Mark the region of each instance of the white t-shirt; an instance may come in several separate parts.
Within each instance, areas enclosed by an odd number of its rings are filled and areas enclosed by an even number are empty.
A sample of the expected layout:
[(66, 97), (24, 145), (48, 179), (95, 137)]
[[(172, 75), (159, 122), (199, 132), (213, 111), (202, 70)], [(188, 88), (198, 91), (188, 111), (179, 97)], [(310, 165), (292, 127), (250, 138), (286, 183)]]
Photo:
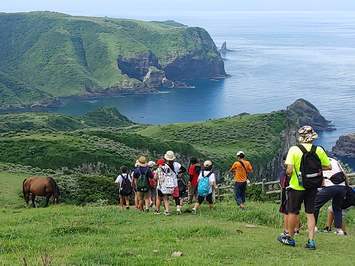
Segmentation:
[(344, 186), (346, 185), (345, 182), (343, 182), (339, 184), (335, 184), (332, 182), (331, 182), (330, 178), (334, 175), (341, 172), (345, 172), (344, 171), (341, 166), (338, 162), (338, 161), (332, 158), (330, 158), (330, 159), (332, 170), (323, 171), (324, 181), (324, 186), (327, 187), (336, 185), (340, 186)]
[(122, 174), (118, 176), (117, 175), (117, 179), (116, 177), (115, 183), (119, 184), (120, 188), (121, 187), (123, 179), (124, 176), (126, 178), (128, 176), (129, 181), (132, 182), (132, 177), (130, 176), (127, 175), (129, 174)]
[[(212, 173), (209, 177), (209, 186), (210, 184), (209, 194), (213, 192), (212, 187), (212, 185), (216, 182), (216, 178), (214, 173)], [(204, 171), (203, 174), (205, 178), (210, 172), (211, 171)], [(201, 172), (198, 178), (198, 182), (203, 178), (202, 174)]]

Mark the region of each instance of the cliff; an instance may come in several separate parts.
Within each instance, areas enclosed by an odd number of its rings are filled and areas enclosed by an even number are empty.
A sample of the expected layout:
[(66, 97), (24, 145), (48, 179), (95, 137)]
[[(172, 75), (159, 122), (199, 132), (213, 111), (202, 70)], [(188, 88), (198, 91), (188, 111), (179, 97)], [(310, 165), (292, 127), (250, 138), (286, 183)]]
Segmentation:
[(352, 134), (345, 135), (340, 137), (336, 143), (337, 144), (333, 147), (332, 152), (337, 156), (351, 158), (355, 159), (355, 133), (350, 133)]
[(39, 105), (44, 102), (50, 102), (59, 97), (72, 96), (81, 96), (123, 92), (150, 91), (164, 85), (168, 87), (185, 86), (185, 80), (194, 79), (220, 78), (226, 75), (223, 61), (210, 35), (203, 28), (189, 27), (172, 21), (160, 22), (146, 22), (134, 20), (91, 17), (78, 17), (52, 12), (32, 12), (28, 13), (0, 14), (0, 31), (2, 35), (0, 39), (0, 109), (28, 106), (34, 104)]

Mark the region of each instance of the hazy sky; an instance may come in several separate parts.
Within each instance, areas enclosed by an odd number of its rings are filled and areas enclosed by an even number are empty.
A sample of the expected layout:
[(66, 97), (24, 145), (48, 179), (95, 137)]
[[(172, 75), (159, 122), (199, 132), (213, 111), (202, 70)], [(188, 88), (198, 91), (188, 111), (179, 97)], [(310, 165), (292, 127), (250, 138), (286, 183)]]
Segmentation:
[(0, 0), (0, 12), (7, 12), (43, 10), (55, 11), (81, 15), (98, 15), (102, 16), (119, 15), (129, 15), (135, 13), (147, 13), (147, 15), (159, 15), (168, 11), (184, 12), (197, 11), (229, 11), (270, 10), (312, 11), (317, 10), (348, 10), (355, 11), (355, 0)]

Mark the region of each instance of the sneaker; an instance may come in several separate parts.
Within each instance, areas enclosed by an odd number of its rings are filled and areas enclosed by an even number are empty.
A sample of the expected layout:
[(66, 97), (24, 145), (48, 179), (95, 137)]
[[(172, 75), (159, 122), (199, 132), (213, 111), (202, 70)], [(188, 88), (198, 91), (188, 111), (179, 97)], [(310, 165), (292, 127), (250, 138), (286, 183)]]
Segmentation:
[(159, 215), (162, 213), (158, 210), (157, 209), (154, 213), (154, 214)]
[(295, 235), (296, 236), (300, 234), (300, 232), (299, 229), (295, 230), (294, 236)]
[(341, 229), (336, 229), (335, 235), (336, 234), (338, 236), (344, 236), (347, 234)]
[(182, 213), (180, 208), (176, 208), (178, 209), (176, 211), (179, 216), (181, 213)]
[(166, 211), (164, 211), (164, 215), (166, 216), (170, 216), (171, 215), (170, 212)]
[(287, 236), (289, 234), (285, 231), (284, 231), (279, 235), (282, 237)]
[(305, 248), (309, 249), (310, 250), (315, 250), (316, 248), (315, 241), (313, 240), (308, 240), (305, 246)]
[(285, 245), (288, 245), (294, 247), (295, 245), (296, 244), (294, 239), (287, 235), (286, 236), (280, 235), (277, 239), (279, 242)]
[(324, 233), (328, 233), (332, 231), (330, 227), (326, 226), (323, 230)]
[(131, 208), (128, 206), (126, 206), (126, 210), (129, 210)]
[(192, 209), (192, 214), (197, 214), (197, 212), (195, 208)]
[(149, 212), (149, 208), (145, 208), (145, 210), (144, 211), (148, 213)]

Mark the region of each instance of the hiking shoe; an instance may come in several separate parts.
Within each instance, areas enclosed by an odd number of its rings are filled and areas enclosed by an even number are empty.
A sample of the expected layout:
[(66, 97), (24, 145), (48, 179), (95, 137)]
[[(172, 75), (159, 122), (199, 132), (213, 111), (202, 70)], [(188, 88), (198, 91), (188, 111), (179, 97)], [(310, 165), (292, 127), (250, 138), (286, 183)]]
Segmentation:
[(296, 244), (294, 239), (287, 235), (285, 236), (280, 235), (277, 239), (279, 242), (285, 245), (291, 246), (294, 247), (295, 245)]
[(336, 229), (335, 235), (336, 234), (338, 236), (344, 236), (347, 234), (341, 229)]
[(332, 231), (330, 227), (326, 226), (323, 230), (322, 232), (327, 233), (331, 232)]
[(315, 241), (313, 240), (308, 240), (305, 246), (305, 248), (309, 249), (310, 250), (315, 250), (316, 248)]

